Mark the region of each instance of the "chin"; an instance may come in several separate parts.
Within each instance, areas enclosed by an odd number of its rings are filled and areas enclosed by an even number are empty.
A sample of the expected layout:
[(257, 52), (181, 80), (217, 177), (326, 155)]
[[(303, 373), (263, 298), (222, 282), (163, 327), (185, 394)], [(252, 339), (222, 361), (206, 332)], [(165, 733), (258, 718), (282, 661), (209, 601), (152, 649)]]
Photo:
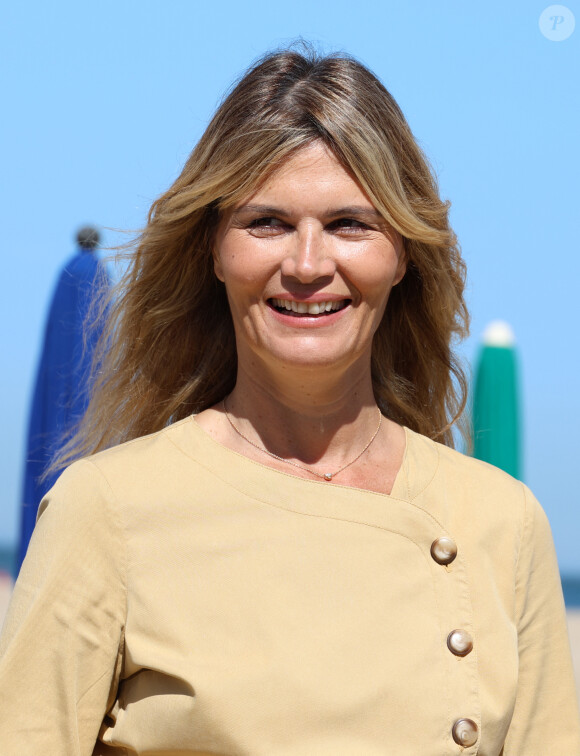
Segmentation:
[(297, 344), (290, 350), (286, 349), (282, 350), (274, 349), (268, 350), (264, 356), (270, 365), (279, 365), (283, 368), (289, 368), (318, 370), (326, 368), (338, 370), (346, 369), (361, 358), (361, 354), (341, 349), (332, 349), (330, 344), (321, 344), (319, 340), (314, 342)]

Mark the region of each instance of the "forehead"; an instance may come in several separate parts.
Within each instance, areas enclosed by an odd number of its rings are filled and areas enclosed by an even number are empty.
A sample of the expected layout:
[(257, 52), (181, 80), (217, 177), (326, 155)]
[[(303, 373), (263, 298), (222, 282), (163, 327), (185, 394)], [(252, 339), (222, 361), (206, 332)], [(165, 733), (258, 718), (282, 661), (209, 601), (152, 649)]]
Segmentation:
[(285, 199), (294, 198), (328, 201), (334, 197), (342, 203), (347, 202), (374, 206), (352, 174), (338, 160), (329, 148), (320, 142), (315, 142), (300, 149), (289, 156), (284, 162), (265, 178), (252, 193), (235, 204), (239, 207), (249, 203), (260, 204), (264, 201), (274, 202)]

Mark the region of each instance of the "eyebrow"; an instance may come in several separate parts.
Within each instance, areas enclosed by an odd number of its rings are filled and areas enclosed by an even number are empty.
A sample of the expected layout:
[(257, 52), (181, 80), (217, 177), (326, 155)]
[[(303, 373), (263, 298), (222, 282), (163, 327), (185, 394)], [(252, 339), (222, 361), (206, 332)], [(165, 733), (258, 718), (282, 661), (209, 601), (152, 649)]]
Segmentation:
[[(337, 208), (330, 208), (322, 215), (326, 218), (332, 218), (348, 216), (354, 216), (358, 218), (365, 219), (375, 222), (383, 222), (384, 218), (377, 210), (363, 206), (358, 206), (354, 205)], [(240, 215), (246, 213), (254, 213), (265, 216), (272, 216), (289, 217), (290, 213), (281, 208), (275, 206), (247, 204), (234, 209), (233, 215)]]

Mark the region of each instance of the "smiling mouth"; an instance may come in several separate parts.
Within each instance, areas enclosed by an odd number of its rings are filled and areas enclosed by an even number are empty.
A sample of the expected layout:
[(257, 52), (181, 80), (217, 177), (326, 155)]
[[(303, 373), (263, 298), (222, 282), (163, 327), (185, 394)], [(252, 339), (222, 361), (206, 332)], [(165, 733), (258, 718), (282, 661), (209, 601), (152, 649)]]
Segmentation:
[(301, 317), (308, 316), (323, 316), (331, 314), (347, 307), (351, 300), (348, 299), (333, 301), (307, 302), (275, 298), (267, 299), (269, 305), (278, 312), (293, 316)]

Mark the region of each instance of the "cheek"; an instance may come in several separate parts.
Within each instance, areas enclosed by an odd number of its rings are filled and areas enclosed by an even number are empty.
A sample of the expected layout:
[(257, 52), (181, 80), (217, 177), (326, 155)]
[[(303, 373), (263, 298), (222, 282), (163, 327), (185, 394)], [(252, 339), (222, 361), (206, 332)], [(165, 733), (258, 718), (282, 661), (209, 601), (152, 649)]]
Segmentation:
[(225, 283), (227, 287), (257, 290), (266, 284), (276, 273), (276, 256), (271, 248), (266, 249), (262, 245), (246, 241), (235, 243), (229, 242), (222, 245), (216, 258), (216, 275)]
[(356, 282), (356, 284), (364, 298), (378, 305), (387, 299), (393, 286), (399, 281), (401, 277), (398, 261), (393, 255), (374, 255), (367, 258), (365, 265), (360, 267)]
[(243, 244), (239, 238), (239, 231), (236, 229), (228, 229), (224, 231), (219, 229), (216, 239), (215, 246), (213, 251), (214, 267), (215, 272), (218, 279), (225, 283), (231, 278), (237, 276), (236, 269), (240, 252), (241, 251), (243, 255)]
[(216, 273), (225, 286), (231, 309), (240, 312), (247, 310), (249, 306), (260, 300), (267, 280), (258, 266), (252, 264), (252, 260), (238, 251), (230, 253), (223, 249), (221, 254), (216, 263)]
[(244, 278), (244, 265), (242, 259), (243, 255), (240, 256), (238, 247), (230, 244), (223, 244), (214, 256), (214, 266), (217, 277), (228, 286)]
[(221, 261), (221, 268), (223, 275), (223, 281), (227, 289), (233, 292), (255, 289), (259, 281), (258, 275), (254, 274), (250, 266), (240, 261), (236, 258)]

